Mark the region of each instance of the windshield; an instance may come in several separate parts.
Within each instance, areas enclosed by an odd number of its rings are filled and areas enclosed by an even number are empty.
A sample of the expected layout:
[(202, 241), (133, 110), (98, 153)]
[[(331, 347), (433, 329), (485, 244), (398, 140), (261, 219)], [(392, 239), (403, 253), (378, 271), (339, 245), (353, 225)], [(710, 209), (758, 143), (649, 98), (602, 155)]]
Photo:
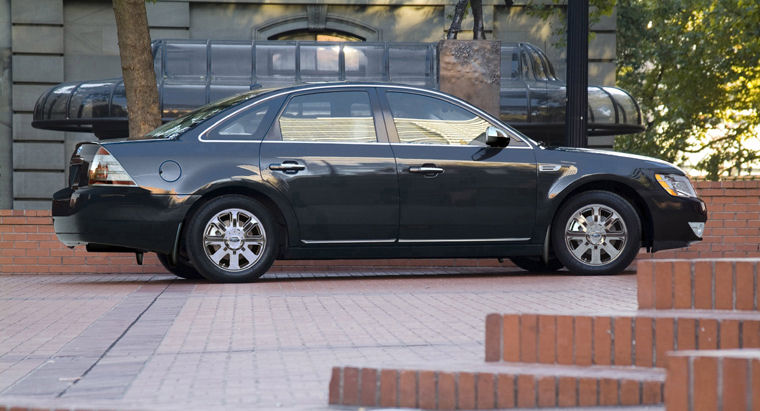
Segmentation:
[(150, 132), (145, 135), (146, 138), (160, 139), (161, 138), (170, 139), (178, 136), (193, 128), (197, 125), (226, 109), (264, 93), (275, 90), (271, 88), (265, 89), (262, 88), (224, 99), (208, 104), (172, 121), (166, 123)]

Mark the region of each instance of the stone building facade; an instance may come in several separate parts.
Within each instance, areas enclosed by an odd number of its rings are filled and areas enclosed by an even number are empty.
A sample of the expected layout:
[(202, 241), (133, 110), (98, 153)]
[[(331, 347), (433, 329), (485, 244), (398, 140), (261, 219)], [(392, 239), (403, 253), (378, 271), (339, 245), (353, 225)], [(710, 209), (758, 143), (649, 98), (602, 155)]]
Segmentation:
[[(49, 209), (52, 193), (65, 185), (68, 159), (77, 143), (95, 139), (95, 135), (41, 130), (31, 128), (32, 112), (37, 98), (49, 87), (65, 81), (104, 79), (121, 76), (115, 21), (110, 0), (0, 0), (0, 209)], [(398, 42), (435, 42), (444, 38), (456, 0), (215, 0), (159, 0), (154, 3), (147, 2), (148, 17), (152, 38), (239, 40), (315, 39), (319, 38)], [(543, 21), (527, 14), (522, 0), (508, 7), (503, 1), (487, 1), (483, 2), (487, 38), (512, 42), (529, 42), (545, 50), (560, 76), (565, 77), (564, 50), (553, 47), (557, 39), (551, 34), (558, 21)], [(615, 85), (615, 18), (613, 14), (593, 26), (589, 54), (589, 83), (601, 85)], [(464, 31), (459, 38), (471, 38), (471, 32)], [(466, 30), (472, 26), (471, 18), (462, 25)]]

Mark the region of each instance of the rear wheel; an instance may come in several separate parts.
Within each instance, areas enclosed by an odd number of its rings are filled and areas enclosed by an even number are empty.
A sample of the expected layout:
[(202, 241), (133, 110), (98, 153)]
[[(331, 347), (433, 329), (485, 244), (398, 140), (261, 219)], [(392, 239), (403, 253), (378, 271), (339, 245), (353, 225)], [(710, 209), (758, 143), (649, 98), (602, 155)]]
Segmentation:
[(172, 264), (170, 256), (166, 254), (157, 253), (157, 257), (160, 262), (168, 271), (177, 276), (182, 278), (189, 279), (201, 279), (203, 278), (200, 274), (189, 262), (183, 261), (178, 258), (177, 264)]
[(275, 259), (277, 244), (276, 231), (270, 211), (261, 203), (251, 198), (238, 195), (226, 195), (211, 200), (202, 206), (195, 214), (189, 224), (186, 240), (189, 253), (194, 265), (207, 280), (219, 282), (248, 282), (256, 280), (268, 270)]
[(641, 226), (639, 217), (633, 206), (623, 198), (616, 194), (604, 191), (589, 191), (572, 198), (562, 206), (555, 217), (552, 230), (552, 242), (555, 254), (561, 263), (571, 272), (584, 275), (606, 275), (620, 273), (634, 260), (641, 246)]
[(543, 258), (539, 256), (520, 256), (518, 257), (511, 257), (510, 260), (520, 268), (535, 273), (544, 273), (557, 271), (563, 267), (562, 263), (555, 257), (549, 259), (548, 263), (544, 262)]

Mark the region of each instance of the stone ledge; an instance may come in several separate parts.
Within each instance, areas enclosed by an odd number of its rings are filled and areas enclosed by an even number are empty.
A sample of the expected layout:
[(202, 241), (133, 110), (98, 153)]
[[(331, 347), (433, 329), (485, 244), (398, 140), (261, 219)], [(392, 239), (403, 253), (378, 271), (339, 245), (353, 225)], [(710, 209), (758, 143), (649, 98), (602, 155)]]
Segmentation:
[(699, 405), (700, 410), (727, 411), (757, 409), (760, 405), (760, 350), (709, 350), (707, 351), (682, 351), (669, 354), (665, 390), (665, 402), (667, 411), (684, 411), (692, 409), (690, 405)]
[(526, 364), (500, 364), (496, 366), (452, 366), (452, 370), (397, 369), (334, 367), (330, 384), (329, 403), (335, 405), (398, 407), (428, 409), (476, 409), (591, 406), (607, 406), (657, 404), (661, 403), (665, 375), (663, 370), (613, 367), (573, 367)]
[(704, 311), (640, 312), (615, 315), (575, 316), (530, 314), (489, 314), (486, 319), (485, 350), (486, 361), (492, 362), (497, 361), (588, 366), (593, 365), (608, 365), (650, 367), (664, 367), (666, 363), (666, 353), (673, 350), (744, 348), (760, 348), (760, 317), (753, 313)]
[(760, 259), (719, 259), (701, 260), (640, 260), (637, 267), (638, 303), (640, 309), (701, 309), (758, 311), (758, 295), (757, 288)]

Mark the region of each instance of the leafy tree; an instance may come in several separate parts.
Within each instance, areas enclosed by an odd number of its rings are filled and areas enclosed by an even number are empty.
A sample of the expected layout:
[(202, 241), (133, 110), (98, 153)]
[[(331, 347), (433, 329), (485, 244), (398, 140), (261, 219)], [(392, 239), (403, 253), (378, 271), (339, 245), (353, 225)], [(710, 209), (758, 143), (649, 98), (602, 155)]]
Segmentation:
[(631, 92), (640, 103), (647, 129), (644, 133), (616, 137), (616, 149), (653, 156), (705, 171), (708, 178), (716, 179), (723, 175), (735, 175), (748, 172), (748, 167), (757, 166), (760, 124), (760, 5), (756, 0), (619, 0), (618, 5), (618, 58), (617, 77), (619, 86)]
[(159, 107), (159, 102), (157, 86), (153, 64), (153, 57), (151, 53), (150, 40), (145, 0), (113, 0), (113, 7), (116, 20), (118, 42), (119, 46), (122, 70), (128, 106), (129, 132), (129, 139), (140, 139), (162, 123)]

